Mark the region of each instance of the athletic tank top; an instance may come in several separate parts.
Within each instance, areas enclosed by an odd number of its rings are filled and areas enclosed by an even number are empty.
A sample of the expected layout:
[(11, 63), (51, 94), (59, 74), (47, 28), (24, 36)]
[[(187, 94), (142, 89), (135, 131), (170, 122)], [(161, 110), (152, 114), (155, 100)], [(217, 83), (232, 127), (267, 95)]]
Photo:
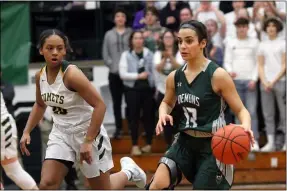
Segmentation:
[(213, 62), (209, 61), (205, 68), (201, 71), (191, 83), (188, 83), (184, 72), (187, 67), (187, 64), (184, 65), (176, 71), (174, 81), (175, 79), (175, 87), (177, 99), (180, 108), (178, 130), (180, 131), (193, 130), (203, 132), (211, 133), (216, 132), (218, 128), (225, 126), (225, 122), (224, 115), (225, 104), (224, 100), (213, 91), (211, 81), (214, 72), (219, 66)]
[(77, 131), (79, 130), (79, 128), (87, 129), (89, 127), (84, 124), (82, 128), (81, 125), (91, 120), (92, 113), (93, 109), (78, 93), (70, 90), (66, 87), (63, 81), (63, 77), (69, 65), (68, 61), (63, 61), (60, 69), (53, 84), (49, 85), (47, 79), (47, 73), (46, 66), (41, 69), (40, 80), (40, 89), (42, 98), (46, 105), (52, 107), (52, 118), (55, 125), (66, 130)]

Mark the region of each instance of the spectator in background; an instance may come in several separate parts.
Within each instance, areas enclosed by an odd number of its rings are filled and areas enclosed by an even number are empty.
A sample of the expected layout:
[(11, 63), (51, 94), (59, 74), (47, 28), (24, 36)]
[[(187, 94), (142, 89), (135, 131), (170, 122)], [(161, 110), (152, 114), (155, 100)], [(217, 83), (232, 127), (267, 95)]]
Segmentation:
[(225, 14), (224, 16), (226, 21), (226, 30), (227, 30), (226, 34), (228, 37), (228, 32), (229, 28), (234, 26), (234, 22), (236, 21), (237, 17), (237, 15), (240, 9), (244, 8), (245, 4), (245, 2), (243, 1), (232, 1), (232, 5), (233, 11), (230, 12)]
[(123, 83), (119, 75), (119, 62), (122, 52), (128, 49), (128, 40), (132, 31), (128, 28), (125, 27), (126, 20), (126, 16), (125, 11), (119, 8), (115, 12), (114, 17), (115, 27), (112, 29), (106, 32), (103, 44), (102, 53), (105, 65), (109, 68), (109, 86), (113, 102), (113, 108), (115, 120), (116, 130), (114, 134), (114, 138), (120, 138), (122, 127), (122, 115), (121, 111), (122, 99), (124, 92), (124, 88)]
[(225, 36), (226, 26), (224, 15), (221, 11), (216, 8), (217, 7), (212, 6), (212, 3), (208, 1), (202, 1), (200, 2), (200, 6), (196, 11), (196, 12), (194, 16), (194, 19), (199, 21), (203, 23), (206, 23), (207, 20), (212, 19), (216, 20), (217, 24), (218, 24), (219, 32), (222, 38), (226, 37)]
[(145, 8), (137, 12), (136, 11), (135, 17), (133, 23), (133, 28), (134, 30), (138, 30), (144, 28), (145, 26), (145, 13), (146, 9), (150, 7), (154, 7), (155, 2), (153, 1), (155, 0), (149, 0), (145, 2)]
[[(233, 11), (230, 12), (225, 14), (226, 26), (226, 37), (236, 38), (236, 29), (234, 23), (238, 18), (243, 17), (247, 18), (251, 21), (248, 10), (244, 8), (246, 3), (244, 2), (246, 1), (232, 1), (232, 5)], [(248, 32), (248, 36), (252, 37), (256, 37), (256, 33), (255, 29), (253, 23), (251, 22), (249, 22), (249, 31)], [(245, 13), (242, 13), (243, 10), (248, 12)], [(251, 9), (250, 12), (252, 12)], [(250, 28), (250, 27), (254, 27), (252, 28)], [(251, 25), (253, 25), (253, 26), (250, 26)]]
[[(176, 42), (176, 38), (172, 31), (171, 30), (167, 30), (163, 33), (162, 37), (161, 44), (158, 51), (156, 51), (153, 58), (153, 62), (155, 69), (155, 78), (157, 94), (156, 98), (157, 106), (158, 109), (161, 102), (164, 97), (165, 91), (165, 83), (166, 79), (170, 72), (177, 69), (182, 65), (184, 64), (184, 61), (181, 56), (179, 51), (178, 50)], [(174, 129), (171, 125), (167, 125), (164, 129), (164, 133), (166, 142), (169, 148), (170, 145), (171, 147), (172, 141), (172, 136)], [(176, 107), (175, 107), (172, 113), (172, 115), (176, 115)], [(174, 119), (178, 119), (175, 116)]]
[[(122, 78), (125, 88), (125, 93), (127, 105), (129, 109), (129, 129), (131, 130), (132, 142), (133, 148), (132, 146), (131, 155), (140, 155), (144, 152), (147, 153), (151, 152), (151, 147), (153, 134), (155, 127), (155, 118), (154, 91), (154, 73), (152, 60), (153, 58), (153, 53), (148, 49), (144, 47), (144, 41), (142, 32), (136, 31), (131, 34), (129, 42), (130, 42), (130, 50), (123, 52), (121, 56), (119, 65), (120, 77)], [(143, 115), (143, 123), (146, 133), (146, 146), (140, 149), (138, 145), (138, 136), (139, 122), (141, 115), (141, 110)]]
[(179, 1), (171, 0), (170, 0), (165, 7), (161, 10), (160, 15), (160, 22), (161, 26), (165, 27), (175, 32), (177, 31), (180, 23), (179, 16), (179, 11), (184, 7), (189, 7), (188, 3), (184, 3)]
[(253, 17), (256, 27), (257, 32), (259, 33), (259, 39), (260, 37), (261, 41), (268, 40), (268, 34), (263, 30), (262, 29), (262, 25), (266, 19), (273, 17), (277, 18), (279, 20), (284, 23), (282, 31), (279, 32), (277, 36), (281, 39), (285, 39), (286, 17), (286, 8), (280, 9), (277, 8), (276, 5), (280, 5), (281, 4), (276, 4), (275, 1), (269, 1), (267, 2), (256, 2), (254, 9), (254, 13)]
[(209, 59), (213, 60), (214, 61), (219, 65), (222, 66), (223, 58), (223, 46), (222, 41), (223, 41), (219, 33), (218, 28), (217, 22), (213, 19), (208, 19), (205, 24), (207, 29), (208, 36), (210, 40), (208, 45), (207, 48), (208, 55)]
[[(250, 18), (248, 10), (245, 8), (240, 8), (236, 13), (235, 17), (235, 21), (240, 18), (244, 18), (248, 20), (249, 20), (248, 32), (247, 35), (252, 38), (257, 38), (257, 33), (255, 29), (255, 25), (251, 22), (251, 18)], [(233, 39), (237, 37), (237, 31), (236, 27), (233, 22), (232, 26), (229, 26), (227, 29), (226, 34), (226, 38), (224, 40), (224, 44), (227, 44), (229, 39)]]
[[(200, 0), (196, 1), (188, 1), (189, 5), (192, 11), (193, 10), (197, 10), (200, 6)], [(216, 8), (217, 9), (219, 9), (220, 1), (211, 1), (212, 6)]]
[[(279, 129), (285, 133), (286, 129), (286, 103), (284, 99), (286, 89), (286, 45), (285, 40), (278, 38), (278, 33), (283, 29), (282, 23), (278, 19), (274, 18), (270, 18), (265, 21), (263, 25), (263, 30), (268, 34), (268, 40), (262, 41), (259, 46), (258, 51), (259, 75), (261, 83), (260, 90), (261, 88), (261, 101), (263, 114), (265, 123), (265, 127), (267, 134), (267, 144), (260, 151), (267, 152), (274, 151), (275, 147), (275, 114), (275, 99), (279, 109), (279, 115), (280, 119), (279, 124)], [(286, 150), (286, 144), (285, 142), (283, 150)]]
[(193, 14), (192, 10), (188, 7), (185, 7), (181, 9), (180, 12), (180, 23), (190, 20), (193, 18)]
[(165, 28), (161, 27), (158, 21), (158, 12), (155, 7), (150, 7), (145, 10), (145, 26), (141, 31), (143, 32), (144, 40), (144, 44), (147, 48), (153, 52), (154, 52), (157, 50), (159, 41), (160, 39), (160, 35), (163, 33), (164, 29)]
[[(258, 78), (258, 70), (256, 58), (256, 54), (259, 43), (258, 39), (254, 38), (248, 37), (249, 24), (249, 20), (245, 18), (239, 18), (234, 24), (236, 28), (237, 37), (231, 38), (225, 48), (224, 68), (227, 70), (233, 79), (237, 90), (240, 97), (243, 103), (246, 107), (250, 114), (252, 120), (251, 127), (254, 134), (255, 141), (254, 145), (251, 150), (254, 151), (259, 151), (259, 147), (258, 143), (259, 137), (258, 129), (257, 110), (257, 88), (256, 86)], [(240, 123), (238, 119), (234, 120), (238, 124)]]

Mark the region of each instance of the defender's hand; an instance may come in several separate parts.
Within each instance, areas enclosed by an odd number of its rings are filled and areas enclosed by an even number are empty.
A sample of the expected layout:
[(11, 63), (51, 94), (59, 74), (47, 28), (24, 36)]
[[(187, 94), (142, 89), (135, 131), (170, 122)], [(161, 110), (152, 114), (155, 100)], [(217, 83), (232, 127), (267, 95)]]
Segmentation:
[(170, 122), (171, 125), (173, 125), (173, 117), (170, 115), (165, 114), (165, 115), (160, 116), (156, 127), (156, 135), (160, 135), (163, 131), (163, 124), (164, 126), (168, 123), (166, 122)]

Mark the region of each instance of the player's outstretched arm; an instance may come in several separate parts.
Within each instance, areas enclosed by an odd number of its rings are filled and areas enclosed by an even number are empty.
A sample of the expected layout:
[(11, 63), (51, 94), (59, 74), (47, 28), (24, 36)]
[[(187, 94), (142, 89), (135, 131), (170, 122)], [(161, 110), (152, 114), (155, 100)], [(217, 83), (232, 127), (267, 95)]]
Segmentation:
[(252, 143), (254, 142), (253, 131), (252, 133), (251, 126), (251, 118), (249, 113), (243, 104), (240, 98), (236, 89), (233, 81), (229, 74), (223, 69), (219, 68), (214, 72), (213, 76), (212, 81), (213, 90), (224, 98), (224, 99), (228, 104), (240, 121), (243, 127), (246, 131), (250, 133), (252, 139)]
[(35, 127), (43, 117), (44, 114), (47, 107), (42, 99), (40, 91), (40, 87), (39, 83), (40, 77), (40, 72), (41, 71), (37, 72), (35, 76), (36, 82), (36, 101), (33, 106), (32, 110), (30, 114), (25, 128), (23, 132), (23, 135), (20, 141), (20, 146), (22, 153), (22, 154), (26, 154), (27, 156), (31, 155), (26, 147), (26, 144), (30, 145), (30, 133)]
[[(82, 72), (82, 71), (78, 69), (75, 65), (70, 65), (72, 66), (69, 66), (65, 74), (64, 79), (65, 83), (68, 87), (68, 89), (70, 89), (79, 93), (79, 94), (87, 103), (91, 105), (94, 109), (92, 116), (90, 127), (88, 129), (85, 140), (85, 143), (88, 143), (87, 146), (88, 147), (86, 151), (86, 154), (83, 154), (84, 156), (83, 160), (88, 161), (86, 162), (90, 163), (92, 159), (90, 153), (91, 147), (90, 147), (92, 143), (98, 134), (103, 121), (106, 110), (106, 106), (102, 98), (96, 89)], [(81, 154), (82, 156), (82, 152), (81, 150)]]
[(166, 80), (166, 90), (165, 95), (160, 105), (159, 110), (159, 120), (156, 129), (156, 134), (159, 135), (162, 131), (163, 133), (163, 125), (166, 125), (166, 122), (169, 121), (172, 126), (173, 124), (173, 120), (172, 116), (169, 115), (174, 107), (174, 106), (176, 102), (176, 97), (174, 81), (175, 71), (172, 71), (168, 76)]

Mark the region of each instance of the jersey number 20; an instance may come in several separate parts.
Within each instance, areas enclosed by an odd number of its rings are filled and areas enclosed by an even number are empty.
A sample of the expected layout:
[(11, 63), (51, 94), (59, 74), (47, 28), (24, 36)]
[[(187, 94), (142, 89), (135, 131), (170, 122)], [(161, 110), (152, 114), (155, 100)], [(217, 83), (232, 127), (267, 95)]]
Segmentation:
[(54, 105), (53, 110), (53, 111), (55, 114), (66, 115), (67, 114), (67, 110), (59, 107), (55, 107)]
[(183, 107), (185, 118), (186, 116), (186, 127), (197, 127), (197, 122), (196, 124), (197, 116), (197, 110), (195, 108), (187, 107)]

